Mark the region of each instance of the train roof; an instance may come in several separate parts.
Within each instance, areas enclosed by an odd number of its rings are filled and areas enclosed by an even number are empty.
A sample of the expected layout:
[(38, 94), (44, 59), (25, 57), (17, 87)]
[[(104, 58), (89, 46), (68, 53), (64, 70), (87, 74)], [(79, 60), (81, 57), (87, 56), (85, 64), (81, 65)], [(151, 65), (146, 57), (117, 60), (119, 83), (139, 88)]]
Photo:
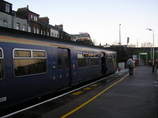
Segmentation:
[(115, 52), (116, 51), (109, 50), (103, 47), (99, 46), (88, 45), (78, 42), (71, 41), (58, 38), (46, 36), (38, 34), (28, 32), (12, 29), (8, 28), (0, 27), (0, 35), (3, 36), (16, 37), (14, 38), (22, 39), (31, 40), (44, 42), (53, 43), (61, 44), (65, 45), (74, 46), (85, 48), (92, 48), (100, 50), (109, 51)]

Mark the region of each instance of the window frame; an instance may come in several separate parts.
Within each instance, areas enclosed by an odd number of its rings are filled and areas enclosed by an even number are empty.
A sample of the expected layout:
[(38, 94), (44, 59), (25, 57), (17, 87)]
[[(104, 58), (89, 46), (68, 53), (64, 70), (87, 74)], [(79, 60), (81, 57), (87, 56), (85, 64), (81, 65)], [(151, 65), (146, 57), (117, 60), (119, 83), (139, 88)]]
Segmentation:
[(4, 27), (8, 27), (8, 20), (7, 19), (3, 19), (3, 25)]
[[(77, 64), (78, 64), (78, 68), (84, 68), (84, 67), (88, 67), (91, 66), (89, 65), (89, 53), (88, 52), (84, 52), (84, 51), (82, 52), (82, 51), (77, 52), (77, 61), (78, 63)], [(83, 59), (82, 62), (84, 62), (84, 63), (82, 63), (82, 64), (80, 63), (81, 61), (79, 61), (79, 59)], [(81, 54), (83, 58), (80, 58), (78, 54)], [(85, 55), (85, 56), (84, 55)], [(87, 62), (86, 62), (87, 61)], [(80, 64), (81, 64), (81, 65)]]
[[(19, 59), (25, 60), (38, 59), (45, 59), (46, 67), (46, 71), (37, 73), (29, 74), (20, 75), (16, 75), (15, 71), (15, 67), (13, 64), (13, 72), (15, 77), (21, 77), (26, 76), (37, 75), (47, 72), (47, 52), (44, 50), (34, 49), (30, 49), (18, 48), (14, 48), (12, 54), (13, 52), (13, 63), (14, 65), (14, 60)], [(16, 57), (15, 55), (15, 51), (30, 51), (31, 53), (30, 58), (29, 56), (27, 57), (28, 56), (24, 57)], [(44, 52), (45, 54), (45, 56), (41, 57), (43, 56), (39, 57), (35, 57), (33, 54), (33, 52), (36, 52), (34, 51), (39, 52)]]
[(16, 30), (20, 30), (20, 23), (18, 21), (16, 24)]
[[(89, 55), (90, 59), (90, 62), (91, 66), (98, 66), (99, 64), (99, 53), (95, 52), (91, 52)], [(93, 64), (92, 62), (94, 59), (97, 60), (97, 64), (95, 63)]]
[(2, 48), (0, 47), (1, 52), (2, 50), (2, 56), (0, 56), (0, 61), (2, 58), (3, 62), (3, 66), (2, 64), (3, 68), (3, 77), (1, 78), (0, 79), (1, 81), (4, 77), (5, 76), (5, 72), (4, 59), (4, 52)]
[(63, 70), (62, 57), (62, 53), (61, 52), (57, 52), (57, 66), (58, 70)]
[(5, 3), (5, 11), (6, 13), (10, 13), (10, 12), (11, 8), (10, 10), (11, 5), (7, 3)]
[(26, 26), (27, 25), (23, 24), (23, 28), (22, 31), (26, 31)]

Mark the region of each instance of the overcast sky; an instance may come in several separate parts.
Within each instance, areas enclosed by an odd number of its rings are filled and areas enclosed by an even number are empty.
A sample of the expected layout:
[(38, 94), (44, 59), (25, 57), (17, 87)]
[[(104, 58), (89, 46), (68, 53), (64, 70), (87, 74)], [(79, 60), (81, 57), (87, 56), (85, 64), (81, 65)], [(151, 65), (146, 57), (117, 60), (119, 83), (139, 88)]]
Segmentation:
[[(63, 24), (64, 28), (64, 31), (70, 34), (77, 34), (80, 32), (86, 32), (90, 34), (91, 38), (97, 42), (97, 44), (113, 44), (119, 41), (119, 25), (120, 23), (121, 39), (121, 44), (127, 44), (127, 37), (129, 37), (129, 44), (137, 45), (137, 41), (139, 46), (145, 42), (153, 43), (153, 32), (154, 30), (154, 46), (158, 48), (158, 34), (157, 36), (158, 30), (158, 0), (47, 0), (43, 1), (35, 0), (27, 0), (23, 1), (19, 0), (4, 0), (13, 4), (13, 10), (17, 10), (19, 8), (26, 7), (28, 4), (30, 10), (40, 15), (40, 17), (45, 17), (45, 16), (49, 17), (51, 25), (56, 25)], [(146, 30), (146, 28), (154, 29), (153, 31)]]

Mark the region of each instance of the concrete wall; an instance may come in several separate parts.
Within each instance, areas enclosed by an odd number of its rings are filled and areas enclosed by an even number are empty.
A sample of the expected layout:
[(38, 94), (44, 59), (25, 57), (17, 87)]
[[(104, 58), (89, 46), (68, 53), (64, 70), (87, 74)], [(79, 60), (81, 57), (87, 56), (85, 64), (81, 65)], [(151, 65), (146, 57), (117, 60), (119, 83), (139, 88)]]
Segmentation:
[(0, 26), (10, 28), (14, 27), (12, 25), (12, 16), (2, 12), (0, 12)]

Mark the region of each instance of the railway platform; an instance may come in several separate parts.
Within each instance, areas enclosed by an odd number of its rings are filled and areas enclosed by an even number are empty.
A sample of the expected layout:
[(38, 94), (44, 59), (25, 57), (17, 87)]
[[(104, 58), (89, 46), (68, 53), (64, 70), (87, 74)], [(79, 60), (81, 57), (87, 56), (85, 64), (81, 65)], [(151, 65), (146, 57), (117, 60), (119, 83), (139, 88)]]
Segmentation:
[(119, 79), (118, 79), (107, 85), (103, 85), (105, 84), (99, 86), (95, 89), (72, 101), (42, 116), (42, 118), (158, 118), (158, 82), (156, 79), (156, 70), (154, 74), (152, 72), (152, 67), (146, 66), (137, 66), (134, 72), (134, 76), (129, 78), (128, 74), (125, 75)]

